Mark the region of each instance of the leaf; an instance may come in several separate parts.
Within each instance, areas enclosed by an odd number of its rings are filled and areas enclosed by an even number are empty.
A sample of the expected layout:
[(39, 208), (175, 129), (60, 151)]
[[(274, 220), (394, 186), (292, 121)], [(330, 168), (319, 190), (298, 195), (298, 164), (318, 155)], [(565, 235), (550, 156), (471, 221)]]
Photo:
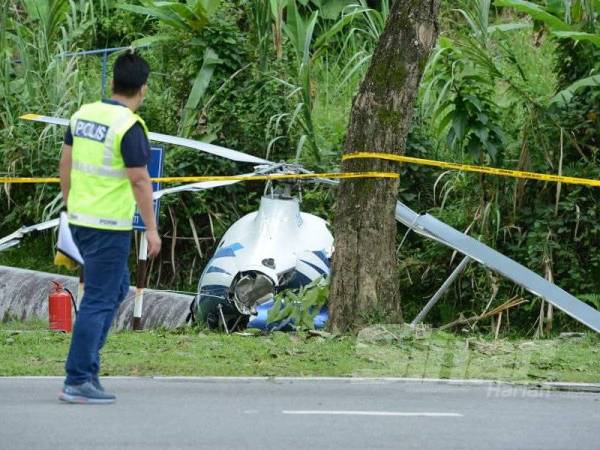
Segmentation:
[(347, 6), (354, 3), (353, 0), (326, 0), (323, 5), (319, 8), (322, 16), (324, 19), (333, 20), (337, 19), (344, 9)]
[(600, 75), (595, 75), (585, 78), (581, 79), (575, 82), (565, 89), (561, 91), (557, 94), (551, 99), (550, 104), (554, 104), (559, 107), (563, 107), (567, 105), (572, 99), (576, 92), (580, 89), (584, 87), (595, 87), (600, 86)]
[(499, 6), (511, 7), (517, 10), (528, 14), (536, 20), (541, 21), (554, 30), (559, 30), (566, 31), (571, 29), (572, 27), (539, 5), (525, 0), (496, 0), (494, 5)]
[(202, 17), (203, 16), (207, 18), (211, 16), (219, 8), (221, 1), (219, 0), (193, 0), (189, 3), (192, 3), (191, 10), (197, 15)]
[(175, 1), (161, 1), (157, 2), (147, 1), (143, 1), (144, 6), (128, 4), (117, 4), (118, 8), (139, 14), (154, 17), (166, 25), (179, 30), (193, 33), (197, 33), (203, 29), (209, 22), (210, 17), (218, 7), (221, 2), (218, 0), (197, 0), (193, 1), (188, 1), (186, 5)]
[(208, 15), (204, 9), (200, 8), (197, 12), (190, 9), (185, 5), (178, 3), (172, 3), (168, 5), (165, 5), (164, 9), (171, 11), (179, 20), (183, 24), (193, 30), (198, 31), (204, 27), (208, 22)]
[(303, 45), (303, 64), (308, 65), (310, 57), (310, 46), (312, 39), (314, 28), (318, 17), (318, 13), (316, 10), (311, 16), (306, 27)]
[(300, 158), (302, 153), (302, 150), (307, 139), (307, 135), (303, 134), (299, 139), (297, 145), (296, 151), (295, 160), (296, 163), (300, 162)]
[(462, 143), (465, 137), (467, 123), (468, 117), (466, 111), (461, 109), (454, 112), (452, 127), (454, 131), (458, 143)]
[(131, 45), (135, 48), (139, 48), (151, 45), (158, 42), (164, 42), (171, 41), (177, 38), (177, 36), (166, 33), (162, 33), (152, 36), (146, 37), (133, 41)]
[(184, 118), (183, 120), (184, 134), (188, 133), (191, 126), (190, 120), (194, 115), (196, 109), (201, 99), (204, 95), (212, 77), (215, 67), (222, 62), (212, 48), (207, 48), (205, 51), (203, 64), (195, 79), (184, 109)]
[[(287, 17), (283, 29), (294, 49), (298, 60), (302, 60), (301, 52), (302, 42), (304, 41), (305, 31), (306, 28), (303, 20), (299, 12), (296, 2), (292, 0), (288, 6)], [(293, 5), (293, 8), (289, 7)]]
[(315, 41), (314, 48), (318, 49), (329, 42), (331, 38), (344, 29), (345, 26), (350, 23), (354, 19), (356, 15), (361, 14), (366, 10), (364, 9), (361, 8), (353, 10), (351, 13), (345, 15), (338, 20), (335, 24), (330, 27), (318, 37)]
[(452, 121), (454, 113), (454, 109), (450, 109), (444, 117), (440, 120), (438, 125), (436, 129), (436, 135), (441, 136), (444, 132), (448, 126), (448, 124)]
[(154, 17), (167, 25), (177, 29), (189, 31), (189, 27), (184, 23), (182, 23), (179, 17), (171, 11), (162, 8), (152, 7), (145, 7), (136, 5), (124, 4), (118, 4), (117, 8), (143, 15)]
[(546, 7), (548, 11), (557, 16), (564, 15), (565, 9), (565, 0), (546, 0)]
[(588, 41), (595, 45), (595, 46), (600, 47), (600, 34), (593, 34), (584, 32), (570, 31), (555, 31), (551, 33), (560, 38), (568, 38), (577, 41)]

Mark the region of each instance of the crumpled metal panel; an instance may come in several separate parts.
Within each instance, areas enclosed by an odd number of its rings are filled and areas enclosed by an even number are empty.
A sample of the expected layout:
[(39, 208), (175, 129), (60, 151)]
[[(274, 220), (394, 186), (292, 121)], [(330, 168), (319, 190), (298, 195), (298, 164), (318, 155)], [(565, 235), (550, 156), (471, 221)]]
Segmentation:
[(437, 241), (454, 249), (510, 279), (533, 294), (542, 298), (578, 321), (595, 331), (600, 333), (600, 311), (596, 310), (534, 272), (473, 238), (462, 233), (428, 214), (419, 215), (401, 202), (397, 202), (395, 214), (396, 219), (419, 234)]
[(0, 251), (7, 249), (18, 244), (23, 237), (27, 234), (33, 231), (41, 231), (50, 228), (57, 227), (59, 223), (59, 219), (57, 218), (48, 221), (31, 226), (27, 227), (23, 227), (11, 234), (0, 239)]

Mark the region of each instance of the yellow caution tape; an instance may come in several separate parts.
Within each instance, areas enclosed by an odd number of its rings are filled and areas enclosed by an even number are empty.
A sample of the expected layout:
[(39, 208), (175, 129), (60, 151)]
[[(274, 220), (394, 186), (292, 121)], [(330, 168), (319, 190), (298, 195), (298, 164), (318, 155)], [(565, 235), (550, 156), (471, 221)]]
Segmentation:
[[(368, 152), (358, 152), (343, 155), (342, 161), (357, 159), (380, 159), (441, 168), (453, 170), (511, 177), (515, 178), (536, 180), (596, 187), (600, 187), (600, 180), (555, 175), (513, 170), (446, 162), (384, 153)], [(375, 178), (398, 179), (400, 174), (389, 172), (350, 172), (346, 173), (321, 173), (260, 175), (254, 176), (243, 175), (229, 176), (200, 176), (166, 177), (152, 178), (152, 181), (167, 183), (185, 183), (231, 181), (259, 181), (297, 179), (312, 179), (317, 178), (340, 179)], [(60, 179), (53, 177), (0, 177), (0, 184), (17, 184), (58, 183)]]
[[(261, 181), (274, 180), (297, 179), (310, 179), (317, 178), (340, 179), (363, 178), (379, 178), (396, 179), (400, 176), (398, 173), (386, 172), (351, 172), (349, 173), (332, 173), (284, 174), (249, 176), (245, 175), (231, 176), (195, 176), (173, 177), (164, 177), (152, 178), (152, 181), (167, 183), (188, 183), (203, 182), (226, 181)], [(59, 183), (59, 178), (42, 178), (4, 177), (0, 177), (0, 183), (11, 184)]]
[(436, 167), (446, 169), (468, 172), (472, 172), (510, 177), (524, 179), (528, 179), (580, 185), (596, 187), (600, 187), (600, 180), (555, 175), (513, 170), (446, 162), (384, 153), (368, 152), (357, 152), (343, 155), (342, 161), (357, 159), (380, 159), (406, 163)]
[(59, 178), (53, 177), (0, 177), (0, 183), (7, 184), (31, 184), (52, 183), (59, 183)]

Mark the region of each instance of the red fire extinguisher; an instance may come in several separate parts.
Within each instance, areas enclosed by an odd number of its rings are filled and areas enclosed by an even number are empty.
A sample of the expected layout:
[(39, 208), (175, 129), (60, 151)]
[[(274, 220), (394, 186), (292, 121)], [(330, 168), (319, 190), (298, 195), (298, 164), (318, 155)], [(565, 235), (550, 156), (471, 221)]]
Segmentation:
[(64, 288), (62, 284), (56, 281), (52, 281), (51, 291), (48, 298), (49, 304), (48, 310), (49, 316), (49, 329), (55, 331), (72, 332), (72, 305), (75, 310), (75, 314), (77, 314), (77, 308), (73, 296), (69, 290)]

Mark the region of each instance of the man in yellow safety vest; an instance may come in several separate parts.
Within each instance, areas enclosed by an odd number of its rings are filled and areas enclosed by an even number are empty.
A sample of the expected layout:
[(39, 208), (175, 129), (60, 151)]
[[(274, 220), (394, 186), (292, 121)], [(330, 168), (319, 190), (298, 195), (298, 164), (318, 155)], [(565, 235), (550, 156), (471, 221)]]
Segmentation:
[(69, 352), (65, 366), (67, 376), (59, 399), (71, 403), (113, 403), (117, 397), (105, 391), (99, 380), (100, 357), (99, 353), (104, 344), (115, 313), (129, 290), (128, 258), (131, 245), (132, 221), (136, 203), (146, 226), (149, 257), (159, 254), (161, 244), (153, 209), (151, 181), (147, 169), (150, 153), (145, 122), (134, 112), (141, 106), (147, 91), (147, 79), (150, 71), (147, 62), (137, 54), (129, 52), (118, 57), (114, 65), (112, 88), (112, 98), (84, 105), (72, 116), (65, 136), (60, 163), (61, 188), (74, 240), (83, 258), (85, 289), (75, 323)]

